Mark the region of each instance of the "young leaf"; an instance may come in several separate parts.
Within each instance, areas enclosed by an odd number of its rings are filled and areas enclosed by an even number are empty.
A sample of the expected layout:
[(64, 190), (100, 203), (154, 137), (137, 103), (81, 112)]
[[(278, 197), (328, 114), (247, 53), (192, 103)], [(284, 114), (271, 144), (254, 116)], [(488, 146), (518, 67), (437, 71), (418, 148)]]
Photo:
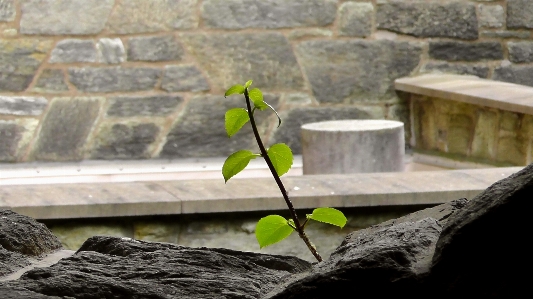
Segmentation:
[(222, 168), (222, 173), (226, 182), (232, 177), (239, 173), (241, 171), (247, 166), (251, 159), (258, 157), (253, 152), (246, 150), (242, 150), (236, 152), (232, 154), (226, 159)]
[(270, 215), (263, 218), (261, 218), (257, 224), (255, 232), (258, 242), (261, 248), (271, 245), (280, 241), (286, 238), (293, 232), (293, 228), (289, 226), (288, 221), (281, 216), (277, 215)]
[(245, 89), (245, 87), (241, 85), (238, 84), (231, 87), (226, 91), (224, 96), (226, 97), (232, 94), (243, 94)]
[(312, 214), (307, 214), (307, 218), (326, 223), (341, 227), (342, 228), (346, 225), (347, 220), (343, 213), (337, 209), (325, 207), (326, 208), (318, 208), (314, 210)]
[(248, 80), (245, 84), (245, 86), (243, 87), (248, 88), (250, 85), (251, 87), (251, 85), (253, 81), (252, 80)]
[(293, 161), (293, 157), (291, 149), (287, 145), (283, 143), (273, 144), (267, 151), (267, 154), (271, 161), (275, 169), (278, 176), (282, 176), (289, 171), (292, 165)]
[(249, 121), (249, 116), (247, 110), (243, 108), (234, 108), (227, 111), (225, 115), (225, 125), (226, 131), (229, 137), (230, 137), (237, 133), (243, 126), (245, 124)]
[(264, 102), (262, 93), (258, 88), (254, 88), (248, 92), (248, 94), (251, 100), (253, 101), (255, 108), (262, 110), (266, 109), (269, 106)]

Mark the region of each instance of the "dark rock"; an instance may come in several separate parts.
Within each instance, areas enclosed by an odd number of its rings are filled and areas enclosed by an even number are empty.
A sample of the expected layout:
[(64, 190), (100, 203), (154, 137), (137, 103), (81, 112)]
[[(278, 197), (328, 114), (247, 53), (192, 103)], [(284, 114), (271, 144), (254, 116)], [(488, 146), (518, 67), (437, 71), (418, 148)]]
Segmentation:
[(492, 79), (500, 81), (509, 82), (529, 86), (533, 86), (533, 66), (508, 65), (510, 66), (505, 66), (497, 67), (494, 71)]
[(511, 62), (520, 63), (533, 62), (533, 42), (522, 41), (524, 42), (509, 42), (508, 44), (509, 58)]
[(12, 287), (7, 284), (0, 284), (0, 298), (7, 299), (68, 299), (65, 297), (49, 296), (36, 293), (25, 289), (21, 287)]
[[(14, 272), (18, 270), (31, 264), (27, 257), (17, 252), (9, 251), (5, 249), (0, 245), (0, 277), (1, 277)], [(1, 289), (0, 292), (1, 295)]]
[(183, 98), (181, 96), (159, 95), (154, 96), (123, 96), (113, 97), (109, 99), (110, 104), (107, 113), (108, 116), (122, 117), (143, 116), (165, 116), (175, 112), (176, 108), (183, 102)]
[(154, 88), (161, 74), (161, 70), (154, 68), (141, 67), (137, 68), (127, 68), (115, 67), (109, 68), (86, 67), (82, 68), (71, 68), (68, 70), (71, 83), (78, 89), (83, 92), (103, 92), (134, 91), (150, 90)]
[(421, 72), (425, 73), (429, 73), (436, 72), (457, 74), (466, 75), (473, 75), (477, 76), (481, 78), (487, 78), (489, 73), (489, 67), (482, 65), (455, 64), (444, 62), (429, 62), (422, 67)]
[(429, 54), (431, 58), (452, 61), (469, 61), (492, 60), (499, 60), (503, 59), (503, 49), (500, 42), (481, 42), (475, 43), (453, 42), (430, 42), (429, 47)]
[(172, 92), (181, 91), (191, 91), (195, 92), (202, 91), (206, 91), (210, 89), (209, 85), (206, 79), (201, 72), (196, 66), (192, 65), (171, 65), (165, 67), (165, 70), (161, 85), (161, 88), (166, 91)]
[(173, 35), (166, 35), (164, 36), (136, 37), (128, 39), (128, 48), (127, 55), (129, 61), (177, 61), (181, 60), (184, 54), (184, 50), (180, 43), (176, 39)]
[(529, 29), (533, 28), (533, 2), (526, 0), (507, 0), (507, 28), (525, 28)]
[(108, 130), (103, 130), (95, 137), (96, 141), (95, 149), (92, 155), (92, 158), (97, 159), (133, 159), (150, 158), (149, 147), (156, 139), (159, 132), (159, 128), (156, 124), (150, 123), (144, 124), (134, 124), (130, 125), (122, 124), (115, 124)]
[(50, 93), (59, 92), (63, 92), (68, 90), (68, 87), (65, 81), (64, 75), (62, 70), (58, 69), (44, 69), (41, 73), (34, 87), (34, 90), (40, 92), (52, 92)]
[(0, 113), (3, 114), (13, 115), (28, 116), (34, 116), (41, 115), (44, 110), (48, 104), (48, 102), (45, 98), (41, 97), (2, 96), (1, 96), (0, 97)]
[(65, 39), (67, 40), (62, 40), (57, 43), (55, 48), (52, 50), (50, 59), (49, 60), (50, 63), (65, 63), (88, 62), (96, 62), (97, 58), (97, 52), (96, 47), (94, 41), (90, 40), (70, 39)]
[(446, 37), (473, 40), (478, 38), (478, 24), (476, 14), (476, 6), (472, 3), (455, 2), (445, 3), (432, 3), (406, 2), (394, 2), (381, 4), (377, 6), (376, 18), (377, 28), (414, 36), (419, 37)]

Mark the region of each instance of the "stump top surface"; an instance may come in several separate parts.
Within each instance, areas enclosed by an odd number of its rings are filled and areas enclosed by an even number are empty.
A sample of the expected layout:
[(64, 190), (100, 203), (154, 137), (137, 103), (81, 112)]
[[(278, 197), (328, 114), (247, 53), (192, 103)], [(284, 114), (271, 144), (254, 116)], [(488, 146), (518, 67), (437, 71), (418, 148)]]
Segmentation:
[(403, 123), (398, 121), (384, 120), (337, 120), (333, 121), (327, 121), (311, 123), (302, 125), (302, 130), (319, 131), (377, 131), (390, 129), (394, 129), (398, 128), (403, 127)]

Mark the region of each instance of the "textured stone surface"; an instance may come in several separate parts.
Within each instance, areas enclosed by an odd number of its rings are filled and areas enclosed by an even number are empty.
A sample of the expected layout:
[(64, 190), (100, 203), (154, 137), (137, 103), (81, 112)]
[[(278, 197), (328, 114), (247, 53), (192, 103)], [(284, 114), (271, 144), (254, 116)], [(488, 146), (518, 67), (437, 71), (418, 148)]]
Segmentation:
[(41, 115), (44, 110), (48, 104), (48, 102), (45, 98), (41, 97), (35, 97), (13, 96), (0, 96), (0, 114), (14, 115), (25, 116), (34, 116)]
[(526, 0), (507, 0), (507, 28), (526, 28), (530, 29), (533, 28), (533, 2)]
[(397, 78), (409, 75), (419, 62), (422, 50), (418, 44), (406, 42), (354, 40), (340, 40), (332, 41), (319, 40), (315, 41), (306, 41), (299, 44), (297, 48), (299, 59), (306, 73), (316, 99), (321, 103), (336, 103), (374, 101), (393, 98), (395, 97), (393, 82)]
[(453, 42), (430, 42), (429, 47), (429, 54), (431, 58), (452, 61), (469, 61), (492, 60), (499, 60), (503, 59), (503, 49), (500, 42), (481, 42), (475, 43)]
[(98, 40), (96, 47), (98, 51), (98, 61), (103, 63), (110, 64), (118, 64), (124, 62), (126, 59), (126, 53), (121, 39), (117, 38), (103, 38)]
[(92, 40), (66, 39), (58, 42), (55, 47), (52, 51), (49, 61), (51, 63), (65, 63), (88, 62), (96, 62), (97, 58), (97, 53), (95, 44)]
[(165, 67), (165, 69), (161, 85), (161, 88), (169, 92), (184, 91), (191, 91), (195, 92), (202, 91), (206, 91), (210, 89), (209, 85), (206, 79), (201, 72), (196, 66), (192, 65), (170, 65)]
[(63, 92), (68, 90), (68, 87), (66, 83), (64, 75), (63, 70), (57, 69), (44, 69), (41, 73), (36, 82), (33, 88), (34, 91), (50, 93)]
[(497, 30), (495, 31), (481, 31), (480, 34), (481, 37), (498, 38), (511, 38), (524, 39), (528, 39), (531, 37), (531, 33), (528, 31), (515, 31), (501, 30)]
[(16, 13), (16, 10), (14, 4), (14, 0), (0, 0), (0, 22), (6, 22), (13, 21), (15, 17)]
[(447, 151), (450, 153), (460, 154), (465, 156), (469, 153), (470, 143), (472, 139), (472, 135), (474, 131), (474, 127), (475, 123), (472, 117), (472, 114), (466, 113), (459, 114), (450, 114), (449, 119), (447, 130)]
[(51, 47), (51, 42), (34, 39), (18, 39), (8, 40), (0, 39), (0, 91), (10, 91), (15, 92), (24, 91), (30, 84), (34, 76), (36, 71), (46, 57)]
[(121, 117), (144, 116), (165, 116), (175, 112), (176, 108), (183, 102), (183, 98), (176, 95), (172, 96), (168, 95), (158, 95), (154, 96), (121, 96), (109, 98), (109, 108), (107, 111), (107, 116)]
[(89, 1), (67, 0), (58, 1), (56, 0), (26, 0), (22, 2), (21, 11), (20, 32), (24, 34), (63, 35), (87, 35), (99, 33), (104, 27), (115, 1), (113, 0), (99, 0), (97, 5), (93, 2)]
[(533, 86), (533, 66), (528, 66), (511, 65), (505, 66), (497, 67), (494, 72), (492, 79), (500, 81), (515, 83), (528, 86)]
[(207, 27), (227, 29), (264, 28), (272, 29), (277, 28), (324, 26), (330, 25), (335, 20), (336, 6), (336, 1), (330, 0), (294, 0), (290, 1), (280, 0), (205, 0), (202, 4), (202, 19)]
[(533, 62), (533, 42), (525, 41), (521, 42), (510, 42), (506, 45), (508, 46), (509, 58), (511, 62), (520, 63), (529, 62)]
[(493, 159), (495, 155), (495, 145), (497, 138), (498, 116), (497, 112), (493, 111), (483, 110), (479, 112), (478, 117), (476, 123), (475, 130), (472, 143), (472, 147), (471, 152), (473, 156), (489, 160)]
[(277, 89), (300, 89), (304, 86), (301, 72), (291, 47), (286, 38), (280, 33), (250, 33), (218, 34), (185, 34), (181, 36), (181, 40), (189, 53), (194, 55), (204, 71), (210, 75), (209, 79), (216, 87), (224, 90), (235, 84), (242, 84), (248, 80), (253, 79), (255, 87)]
[(196, 28), (198, 24), (198, 19), (196, 15), (196, 8), (198, 0), (129, 0), (119, 2), (109, 17), (107, 28), (111, 33), (124, 34), (164, 31), (171, 31), (175, 29), (189, 29)]
[(162, 61), (181, 60), (184, 53), (183, 48), (173, 35), (167, 35), (163, 36), (136, 37), (128, 39), (128, 61)]
[(319, 28), (304, 28), (300, 29), (297, 29), (293, 30), (288, 34), (287, 38), (290, 40), (297, 40), (307, 38), (325, 37), (329, 37), (333, 36), (333, 32), (330, 30)]
[(414, 36), (419, 37), (444, 37), (466, 39), (473, 40), (478, 38), (478, 27), (475, 4), (471, 3), (457, 2), (434, 3), (406, 2), (387, 2), (377, 6), (376, 18), (377, 28)]
[(91, 156), (94, 159), (135, 159), (150, 158), (150, 147), (156, 139), (159, 132), (159, 125), (152, 123), (119, 123), (108, 126), (104, 125), (100, 130), (95, 137), (94, 146)]
[(479, 17), (479, 26), (484, 27), (497, 28), (502, 27), (505, 23), (505, 13), (503, 7), (499, 5), (489, 5), (481, 4), (478, 5)]
[(35, 146), (33, 156), (38, 160), (69, 161), (83, 159), (83, 147), (90, 131), (98, 115), (102, 100), (101, 98), (87, 98), (83, 97), (69, 98), (54, 98), (51, 103), (51, 106), (42, 122), (42, 126)]
[(24, 154), (27, 146), (33, 136), (39, 122), (37, 119), (27, 118), (11, 120), (0, 120), (0, 161), (5, 162), (18, 162)]
[(140, 221), (135, 223), (133, 229), (134, 233), (134, 239), (155, 242), (178, 243), (179, 234), (180, 230), (180, 223), (150, 222), (146, 222)]
[(421, 72), (432, 73), (448, 73), (464, 75), (473, 75), (477, 76), (481, 78), (487, 78), (489, 73), (489, 67), (481, 64), (476, 65), (464, 64), (454, 64), (446, 62), (430, 62), (421, 67)]
[(339, 34), (344, 36), (365, 37), (370, 36), (372, 32), (372, 19), (374, 8), (371, 3), (346, 2), (340, 5), (339, 12)]
[(149, 90), (154, 88), (161, 74), (161, 70), (156, 68), (143, 67), (133, 68), (111, 67), (107, 68), (89, 67), (81, 68), (69, 68), (68, 71), (71, 83), (79, 90), (83, 92), (112, 92), (125, 91), (123, 92)]

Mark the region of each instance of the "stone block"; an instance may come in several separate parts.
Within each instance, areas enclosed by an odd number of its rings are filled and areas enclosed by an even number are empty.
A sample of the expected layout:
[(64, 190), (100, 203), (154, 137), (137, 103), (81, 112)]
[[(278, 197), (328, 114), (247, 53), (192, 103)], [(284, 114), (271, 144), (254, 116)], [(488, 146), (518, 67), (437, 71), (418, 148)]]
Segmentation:
[(533, 86), (533, 66), (509, 65), (503, 66), (495, 68), (492, 79), (499, 81), (509, 82), (529, 86)]
[(504, 8), (500, 5), (494, 5), (478, 4), (479, 18), (479, 26), (481, 27), (498, 28), (502, 27), (505, 23), (505, 15)]
[(518, 29), (533, 29), (533, 2), (526, 0), (507, 0), (507, 28)]
[(478, 113), (475, 128), (472, 145), (471, 153), (472, 157), (484, 159), (489, 160), (493, 160), (495, 157), (495, 146), (497, 141), (498, 123), (498, 114), (497, 112), (485, 109), (481, 109)]
[(201, 7), (203, 23), (210, 28), (231, 29), (260, 28), (274, 29), (279, 28), (306, 27), (317, 27), (326, 26), (332, 24), (335, 19), (336, 9), (336, 1), (330, 0), (294, 0), (290, 1), (280, 0), (228, 0), (224, 1), (214, 0), (204, 0)]
[(181, 60), (184, 54), (184, 50), (182, 46), (173, 35), (167, 35), (163, 36), (135, 37), (128, 39), (128, 49), (127, 53), (129, 61), (177, 61)]
[(72, 250), (78, 250), (87, 239), (94, 236), (105, 236), (126, 237), (130, 238), (133, 237), (131, 225), (119, 223), (108, 223), (104, 224), (90, 223), (79, 223), (71, 222), (73, 223), (57, 224), (58, 225), (51, 224), (49, 227), (53, 234), (58, 237), (65, 249)]
[(393, 84), (396, 78), (407, 76), (416, 68), (419, 63), (422, 50), (418, 43), (377, 40), (315, 40), (301, 42), (296, 49), (301, 64), (306, 73), (314, 95), (319, 103), (338, 103), (376, 101), (387, 99), (396, 98), (395, 90)]
[(528, 39), (531, 37), (531, 33), (528, 31), (518, 31), (500, 30), (497, 30), (493, 31), (481, 31), (480, 34), (481, 37), (496, 38), (506, 39), (510, 38), (523, 39)]
[(151, 157), (152, 144), (155, 142), (160, 130), (158, 124), (152, 123), (116, 123), (114, 124), (105, 124), (100, 127), (98, 132), (95, 137), (93, 149), (91, 155), (91, 159), (145, 159)]
[(34, 119), (24, 118), (26, 119), (6, 120), (0, 120), (0, 161), (5, 162), (18, 162), (23, 158), (27, 146), (30, 142), (37, 127), (38, 123), (38, 119)]
[(110, 16), (106, 27), (110, 33), (123, 34), (129, 34), (153, 32), (166, 31), (172, 31), (176, 29), (192, 29), (198, 27), (198, 18), (196, 13), (198, 0), (129, 0), (118, 2)]
[(107, 21), (114, 4), (115, 0), (99, 0), (97, 4), (90, 1), (66, 0), (26, 0), (22, 2), (21, 10), (20, 31), (23, 34), (50, 35), (88, 35), (97, 34), (102, 31)]
[(15, 19), (16, 11), (14, 3), (14, 0), (0, 0), (0, 22), (9, 22), (14, 20)]
[(52, 45), (50, 41), (43, 41), (35, 39), (0, 39), (0, 91), (17, 92), (24, 91), (30, 84), (34, 77), (35, 73), (48, 54)]
[(524, 166), (526, 165), (527, 157), (527, 144), (521, 139), (514, 136), (508, 137), (500, 137), (498, 140), (496, 156), (496, 160), (500, 162), (511, 164), (511, 165)]
[(503, 59), (503, 49), (500, 42), (480, 42), (476, 43), (450, 42), (446, 41), (444, 42), (438, 41), (438, 42), (429, 42), (429, 56), (435, 59), (453, 61), (471, 61), (494, 60), (499, 60)]
[(98, 61), (102, 63), (111, 64), (118, 64), (124, 62), (126, 59), (126, 55), (124, 46), (121, 39), (117, 38), (102, 38), (97, 42), (96, 47), (98, 51)]
[(48, 102), (45, 98), (41, 97), (10, 96), (0, 96), (0, 114), (14, 115), (23, 116), (36, 116), (41, 115), (44, 110), (48, 104)]
[(235, 84), (243, 84), (248, 80), (254, 80), (254, 86), (260, 88), (301, 90), (304, 85), (303, 78), (291, 46), (287, 40), (281, 33), (273, 32), (260, 32), (262, 33), (203, 34), (181, 34), (181, 40), (189, 53), (194, 55), (204, 72), (210, 74), (211, 83), (219, 89), (226, 89)]
[(134, 239), (147, 241), (154, 242), (159, 242), (172, 243), (176, 244), (178, 241), (180, 230), (180, 225), (176, 223), (158, 222), (147, 221), (143, 222), (135, 222), (133, 225), (134, 233), (133, 231)]
[(109, 98), (109, 107), (107, 111), (107, 116), (118, 117), (150, 116), (166, 116), (175, 112), (177, 107), (183, 102), (183, 98), (181, 96), (173, 95), (156, 95), (154, 96), (120, 96)]
[(479, 64), (475, 65), (467, 64), (462, 64), (443, 62), (429, 62), (422, 66), (421, 71), (423, 73), (447, 73), (465, 75), (473, 75), (477, 76), (481, 78), (487, 78), (489, 73), (489, 67), (484, 65)]
[(56, 93), (61, 92), (68, 91), (68, 87), (66, 83), (64, 75), (63, 70), (57, 69), (44, 69), (41, 73), (37, 80), (36, 84), (34, 85), (33, 90), (39, 92)]
[(514, 133), (513, 134), (517, 132), (520, 125), (521, 117), (524, 115), (516, 113), (507, 111), (502, 111), (501, 114), (499, 129), (503, 131), (506, 131)]
[(191, 91), (195, 92), (204, 91), (208, 91), (210, 88), (208, 83), (206, 79), (201, 72), (196, 66), (192, 65), (170, 65), (165, 67), (165, 69), (161, 85), (162, 89), (169, 92), (186, 91)]
[(51, 63), (66, 63), (89, 62), (97, 62), (97, 53), (95, 44), (92, 40), (66, 39), (58, 42), (55, 47), (52, 51), (49, 61)]
[(344, 2), (339, 9), (339, 34), (343, 36), (366, 37), (370, 36), (372, 32), (372, 20), (374, 12), (374, 6), (370, 3)]
[(470, 145), (472, 138), (475, 123), (473, 120), (471, 115), (463, 114), (454, 114), (450, 115), (448, 132), (447, 137), (447, 147), (449, 153), (458, 154), (466, 156), (470, 153)]
[(533, 42), (525, 41), (519, 42), (508, 42), (507, 46), (508, 46), (509, 57), (510, 61), (516, 63), (520, 63), (533, 62)]
[(429, 150), (437, 148), (437, 144), (438, 132), (436, 124), (434, 103), (426, 98), (425, 97), (412, 95), (411, 98), (411, 113), (414, 118), (413, 124), (412, 124), (414, 132), (414, 144), (410, 144), (419, 149), (424, 149)]
[(83, 92), (126, 92), (148, 90), (153, 89), (157, 83), (162, 72), (161, 69), (145, 67), (132, 68), (112, 67), (103, 68), (95, 67), (84, 67), (80, 68), (76, 67), (68, 70), (71, 83), (79, 90)]
[(64, 161), (83, 160), (84, 154), (83, 150), (87, 138), (97, 118), (103, 98), (99, 98), (77, 97), (73, 98), (64, 97), (62, 98), (54, 98), (49, 109), (42, 122), (42, 126), (36, 143), (34, 147), (33, 157), (37, 160)]
[(377, 5), (376, 18), (377, 28), (418, 37), (443, 37), (473, 40), (478, 38), (478, 24), (476, 14), (476, 8), (474, 4), (461, 2), (426, 3), (406, 1), (404, 2), (387, 2)]

